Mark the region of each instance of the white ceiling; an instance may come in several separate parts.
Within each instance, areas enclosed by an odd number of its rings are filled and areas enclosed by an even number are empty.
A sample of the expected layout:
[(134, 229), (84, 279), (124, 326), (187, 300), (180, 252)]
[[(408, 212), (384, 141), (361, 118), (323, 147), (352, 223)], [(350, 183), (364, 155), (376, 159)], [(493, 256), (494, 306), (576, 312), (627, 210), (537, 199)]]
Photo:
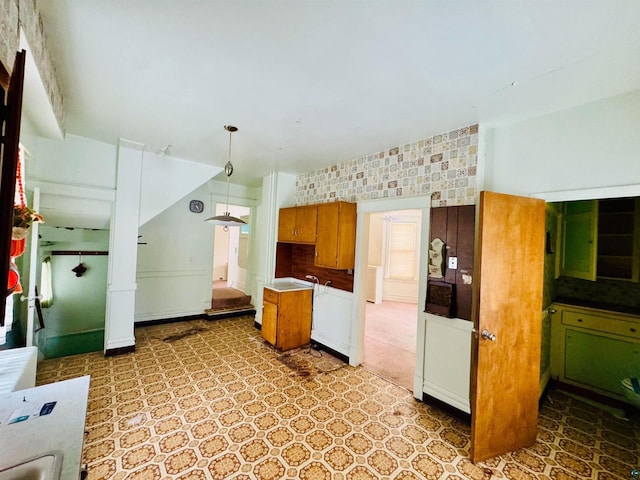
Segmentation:
[(497, 124), (527, 118), (640, 88), (640, 1), (494, 1), (480, 0), (458, 1), (353, 1), (265, 0), (261, 1), (131, 0), (48, 0), (39, 2), (51, 53), (58, 70), (67, 107), (65, 132), (116, 144), (119, 137), (142, 142), (157, 151), (171, 144), (170, 155), (220, 166), (226, 162), (228, 145), (227, 123), (240, 127), (233, 140), (234, 183), (257, 185), (271, 169), (296, 173), (306, 172), (475, 123)]

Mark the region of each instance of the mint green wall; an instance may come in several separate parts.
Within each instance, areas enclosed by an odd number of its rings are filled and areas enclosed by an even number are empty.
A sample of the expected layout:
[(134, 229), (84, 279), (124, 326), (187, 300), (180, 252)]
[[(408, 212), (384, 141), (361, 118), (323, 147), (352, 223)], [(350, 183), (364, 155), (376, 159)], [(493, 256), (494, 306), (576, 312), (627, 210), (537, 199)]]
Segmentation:
[[(80, 229), (69, 231), (42, 226), (42, 239), (54, 239), (41, 241), (41, 259), (50, 256), (51, 262), (53, 293), (54, 298), (52, 307), (43, 309), (45, 327), (44, 334), (40, 334), (44, 344), (39, 345), (47, 357), (53, 357), (88, 351), (101, 351), (105, 319), (108, 255), (103, 256), (49, 255), (52, 250), (71, 251), (69, 250), (108, 251), (108, 231), (87, 231)], [(71, 270), (81, 262), (88, 269), (81, 277), (77, 277)], [(74, 237), (85, 241), (72, 241)]]

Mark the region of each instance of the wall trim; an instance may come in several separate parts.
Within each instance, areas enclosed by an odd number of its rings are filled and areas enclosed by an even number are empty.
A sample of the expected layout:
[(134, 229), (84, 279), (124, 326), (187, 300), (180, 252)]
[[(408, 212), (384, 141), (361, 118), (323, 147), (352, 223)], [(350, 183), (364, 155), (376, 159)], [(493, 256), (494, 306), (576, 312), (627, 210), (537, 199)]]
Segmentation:
[(173, 277), (204, 276), (209, 276), (209, 272), (206, 270), (176, 270), (172, 271), (137, 271), (137, 278), (154, 278)]
[(630, 185), (611, 186), (598, 188), (581, 189), (530, 193), (531, 197), (543, 199), (547, 202), (555, 202), (568, 201), (585, 200), (607, 198), (633, 197), (640, 196), (640, 184), (632, 184)]
[(165, 324), (187, 321), (197, 320), (200, 319), (207, 320), (206, 314), (202, 313), (203, 314), (193, 315), (179, 316), (175, 317), (161, 318), (151, 320), (143, 321), (134, 321), (134, 328), (151, 326)]
[(131, 346), (119, 347), (105, 350), (105, 357), (109, 357), (119, 355), (131, 353), (135, 352), (135, 345), (129, 345)]

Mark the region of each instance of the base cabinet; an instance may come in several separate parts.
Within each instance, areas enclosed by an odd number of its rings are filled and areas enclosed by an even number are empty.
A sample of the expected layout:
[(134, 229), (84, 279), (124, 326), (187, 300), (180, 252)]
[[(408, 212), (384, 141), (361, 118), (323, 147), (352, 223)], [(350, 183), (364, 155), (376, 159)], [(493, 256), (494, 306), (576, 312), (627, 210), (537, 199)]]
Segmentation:
[(310, 344), (312, 309), (312, 289), (289, 291), (278, 291), (265, 287), (263, 293), (262, 335), (265, 340), (280, 350), (284, 351)]
[(561, 382), (587, 389), (618, 400), (623, 400), (621, 380), (630, 377), (636, 377), (640, 371), (640, 317), (602, 310), (555, 303), (552, 307), (551, 360), (551, 375)]

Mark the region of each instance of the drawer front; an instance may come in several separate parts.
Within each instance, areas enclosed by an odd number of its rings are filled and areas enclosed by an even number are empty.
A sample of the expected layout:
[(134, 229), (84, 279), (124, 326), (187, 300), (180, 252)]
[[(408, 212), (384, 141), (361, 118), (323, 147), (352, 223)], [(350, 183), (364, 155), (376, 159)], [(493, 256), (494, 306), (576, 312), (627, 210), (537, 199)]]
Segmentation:
[(635, 322), (613, 319), (605, 317), (573, 311), (563, 311), (562, 323), (566, 325), (574, 326), (603, 332), (612, 334), (625, 336), (640, 339), (640, 325)]
[(263, 291), (263, 300), (274, 304), (278, 304), (279, 297), (279, 293), (275, 291), (268, 288), (264, 288)]

